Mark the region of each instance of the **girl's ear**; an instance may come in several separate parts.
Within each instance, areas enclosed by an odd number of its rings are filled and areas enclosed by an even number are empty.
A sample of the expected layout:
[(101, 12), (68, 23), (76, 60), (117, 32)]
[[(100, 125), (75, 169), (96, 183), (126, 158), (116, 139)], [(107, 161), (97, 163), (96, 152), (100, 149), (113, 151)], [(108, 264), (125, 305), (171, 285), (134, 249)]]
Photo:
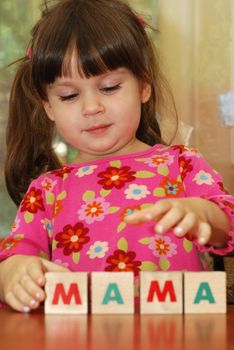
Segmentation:
[(53, 111), (50, 105), (49, 101), (43, 100), (42, 103), (45, 111), (47, 115), (50, 120), (54, 121), (54, 118)]
[(151, 96), (151, 86), (147, 83), (144, 81), (142, 81), (141, 84), (141, 103), (147, 103)]

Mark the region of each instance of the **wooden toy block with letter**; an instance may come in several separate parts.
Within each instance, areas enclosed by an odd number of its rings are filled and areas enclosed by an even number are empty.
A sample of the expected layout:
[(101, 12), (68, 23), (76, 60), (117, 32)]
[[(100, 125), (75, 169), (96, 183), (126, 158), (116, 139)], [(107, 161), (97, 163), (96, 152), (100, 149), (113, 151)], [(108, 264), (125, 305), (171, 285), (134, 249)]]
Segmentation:
[(183, 295), (182, 276), (182, 272), (140, 272), (140, 310), (141, 314), (160, 314), (164, 313), (177, 314), (181, 314), (183, 311)]
[(91, 275), (91, 291), (92, 313), (97, 314), (130, 314), (134, 313), (134, 276), (132, 272), (92, 272)]
[(46, 283), (45, 290), (46, 294), (45, 309), (45, 313), (50, 314), (62, 313), (67, 314), (86, 314), (88, 311), (88, 274), (85, 272), (50, 272), (46, 274)]
[(226, 272), (184, 272), (184, 293), (185, 297), (184, 304), (184, 313), (226, 313)]

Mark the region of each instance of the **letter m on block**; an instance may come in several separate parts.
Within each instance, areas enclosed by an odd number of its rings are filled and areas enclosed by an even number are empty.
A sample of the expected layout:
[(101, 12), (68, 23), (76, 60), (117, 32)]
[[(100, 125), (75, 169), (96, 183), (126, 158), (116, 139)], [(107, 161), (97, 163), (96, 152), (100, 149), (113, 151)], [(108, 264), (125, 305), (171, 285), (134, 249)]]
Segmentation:
[(159, 302), (164, 302), (166, 298), (167, 295), (169, 295), (171, 302), (175, 302), (177, 301), (175, 292), (173, 284), (171, 280), (165, 281), (163, 289), (161, 291), (158, 281), (153, 281), (151, 282), (147, 299), (147, 302), (153, 302), (154, 296), (157, 295), (157, 298)]
[(68, 288), (67, 292), (65, 291), (63, 283), (57, 283), (55, 286), (54, 294), (53, 296), (52, 305), (57, 305), (59, 302), (59, 300), (61, 297), (63, 304), (68, 305), (71, 303), (72, 298), (74, 298), (76, 304), (80, 304), (82, 303), (78, 286), (76, 283), (71, 283)]

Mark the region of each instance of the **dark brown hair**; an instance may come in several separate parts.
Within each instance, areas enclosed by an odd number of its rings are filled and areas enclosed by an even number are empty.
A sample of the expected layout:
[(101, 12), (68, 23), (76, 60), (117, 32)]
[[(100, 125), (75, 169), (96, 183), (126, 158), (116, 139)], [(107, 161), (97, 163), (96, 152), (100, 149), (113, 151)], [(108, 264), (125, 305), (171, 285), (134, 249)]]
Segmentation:
[(54, 4), (45, 2), (42, 11), (42, 16), (32, 30), (32, 36), (29, 46), (32, 51), (32, 57), (26, 56), (19, 61), (19, 65), (11, 91), (9, 117), (7, 132), (7, 152), (5, 166), (5, 175), (8, 191), (15, 203), (19, 204), (31, 181), (42, 173), (59, 167), (60, 163), (53, 149), (54, 125), (47, 116), (43, 108), (42, 101), (47, 99), (46, 92), (46, 86), (54, 82), (56, 78), (70, 73), (70, 54), (75, 48), (80, 68), (86, 77), (98, 75), (108, 70), (124, 67), (130, 70), (137, 78), (145, 81), (151, 86), (152, 92), (150, 100), (142, 105), (141, 120), (136, 135), (138, 139), (150, 145), (163, 142), (156, 114), (162, 116), (163, 108), (167, 107), (168, 100), (165, 93), (169, 91), (167, 84), (160, 70), (157, 54), (142, 23), (137, 16), (123, 0), (60, 0)]

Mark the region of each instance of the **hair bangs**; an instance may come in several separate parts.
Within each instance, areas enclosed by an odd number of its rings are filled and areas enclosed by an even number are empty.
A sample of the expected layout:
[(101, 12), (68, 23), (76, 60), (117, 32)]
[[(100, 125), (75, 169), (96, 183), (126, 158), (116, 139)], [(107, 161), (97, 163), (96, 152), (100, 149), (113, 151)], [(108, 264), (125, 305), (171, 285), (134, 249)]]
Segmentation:
[[(129, 69), (136, 77), (141, 78), (145, 71), (144, 55), (142, 51), (144, 45), (142, 35), (138, 30), (132, 29), (132, 26), (139, 25), (135, 19), (128, 15), (121, 16), (117, 13), (113, 16), (111, 7), (108, 11), (102, 10), (97, 2), (88, 3), (82, 2), (74, 6), (72, 11), (64, 6), (64, 11), (60, 11), (59, 18), (57, 22), (52, 21), (52, 18), (48, 19), (49, 23), (38, 33), (33, 52), (33, 69), (32, 74), (35, 87), (42, 99), (46, 99), (46, 85), (51, 84), (59, 77), (64, 76), (71, 76), (74, 69), (74, 61), (77, 66), (78, 73), (87, 77), (94, 76), (122, 67)], [(49, 33), (47, 27), (51, 27), (51, 31)]]
[(76, 43), (77, 59), (83, 74), (87, 77), (98, 75), (104, 73), (108, 70), (112, 71), (120, 67), (125, 67), (132, 71), (135, 75), (140, 76), (143, 69), (143, 61), (142, 56), (140, 57), (141, 50), (139, 47), (137, 42), (132, 35), (126, 35), (126, 30), (122, 29), (127, 25), (125, 23), (122, 27), (112, 19), (108, 20), (112, 23), (105, 23), (108, 21), (103, 18), (99, 18), (99, 20), (87, 22), (86, 27), (83, 33), (76, 36)]
[(75, 39), (73, 38), (68, 48), (63, 60), (62, 65), (59, 69), (59, 76), (71, 76), (74, 68), (73, 64), (75, 62), (79, 75), (87, 77), (96, 76), (105, 73), (105, 72), (114, 70), (120, 67), (124, 67), (133, 72), (136, 76), (140, 76), (142, 72), (142, 67), (137, 66), (136, 61), (132, 58), (139, 55), (139, 51), (133, 48), (130, 52), (124, 40), (115, 35), (113, 36), (110, 32), (107, 36), (102, 34), (103, 35), (98, 36), (96, 31), (92, 39), (89, 31), (89, 37), (86, 38), (79, 34)]

